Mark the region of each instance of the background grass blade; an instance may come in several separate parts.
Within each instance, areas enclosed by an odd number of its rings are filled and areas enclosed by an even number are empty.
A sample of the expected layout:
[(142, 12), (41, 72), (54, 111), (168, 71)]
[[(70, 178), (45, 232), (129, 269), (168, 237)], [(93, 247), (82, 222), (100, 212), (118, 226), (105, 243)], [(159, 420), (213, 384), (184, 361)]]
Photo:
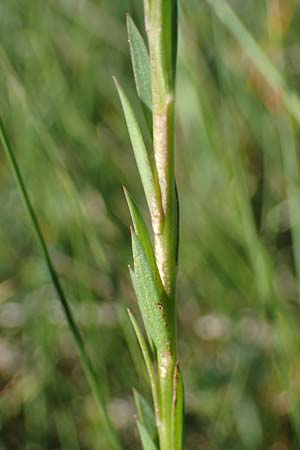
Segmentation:
[(98, 404), (106, 426), (112, 447), (116, 450), (121, 450), (122, 448), (114, 428), (106, 410), (104, 396), (96, 374), (94, 370), (86, 349), (83, 339), (75, 321), (72, 311), (66, 297), (62, 286), (49, 254), (37, 217), (31, 202), (21, 173), (19, 167), (9, 143), (1, 117), (0, 119), (0, 139), (9, 162), (18, 187), (19, 192), (33, 228), (33, 231), (42, 253), (52, 282), (64, 313), (66, 320), (73, 338), (86, 376), (93, 394)]
[(232, 34), (235, 38), (248, 57), (271, 87), (281, 95), (284, 104), (288, 111), (292, 114), (300, 125), (300, 100), (296, 92), (289, 89), (283, 77), (275, 67), (256, 41), (236, 15), (234, 11), (227, 2), (215, 0), (206, 0), (211, 5), (217, 16)]
[[(241, 37), (221, 21), (208, 1), (180, 1), (179, 71), (176, 86), (176, 177), (180, 193), (181, 227), (179, 282), (177, 291), (180, 359), (186, 381), (187, 425), (185, 431), (185, 448), (193, 450), (198, 446), (211, 450), (255, 450), (279, 448), (299, 450), (299, 415), (300, 331), (299, 322), (300, 238), (299, 123), (285, 106), (282, 90), (300, 94), (299, 2), (292, 0), (217, 1), (215, 8), (229, 7), (283, 80), (283, 88), (274, 89), (244, 47)], [(145, 215), (143, 192), (132, 158), (111, 75), (118, 73), (142, 129), (151, 165), (152, 148), (133, 78), (124, 18), (129, 10), (146, 44), (142, 0), (63, 1), (19, 0), (0, 2), (0, 84), (1, 114), (32, 203), (36, 210), (49, 251), (83, 337), (111, 416), (126, 449), (141, 450), (142, 445), (137, 437), (135, 410), (131, 397), (132, 385), (148, 400), (148, 375), (134, 329), (121, 305), (136, 307), (126, 267), (132, 255), (128, 243), (128, 213), (119, 185), (127, 185), (143, 215), (152, 242), (151, 227)], [(0, 448), (4, 450), (20, 449), (111, 450), (105, 426), (90, 392), (69, 331), (40, 252), (31, 235), (7, 160), (0, 144), (0, 384)], [(159, 385), (155, 350), (151, 351), (141, 319), (137, 321), (149, 348), (153, 369)]]

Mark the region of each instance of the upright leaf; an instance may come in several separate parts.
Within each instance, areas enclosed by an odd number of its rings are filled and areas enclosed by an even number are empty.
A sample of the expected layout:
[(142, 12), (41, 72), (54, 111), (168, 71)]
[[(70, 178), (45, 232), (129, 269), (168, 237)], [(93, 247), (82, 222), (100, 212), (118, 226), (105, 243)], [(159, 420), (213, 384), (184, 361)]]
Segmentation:
[(126, 95), (117, 80), (114, 78), (124, 113), (130, 137), (133, 150), (145, 193), (149, 209), (152, 217), (158, 216), (159, 206), (158, 198), (155, 187), (154, 179), (146, 148), (144, 142), (142, 134), (129, 101)]
[(154, 273), (158, 272), (157, 269), (153, 247), (147, 228), (141, 213), (140, 212), (136, 203), (130, 194), (124, 186), (124, 191), (126, 199), (132, 220), (134, 228), (134, 230), (138, 237), (143, 248), (147, 258), (152, 268)]
[[(150, 382), (151, 386), (153, 400), (156, 411), (158, 411), (158, 393), (157, 384), (152, 364), (148, 348), (140, 328), (135, 318), (129, 309), (127, 309), (129, 317), (136, 335), (145, 363), (147, 369)], [(131, 270), (131, 276), (134, 284), (134, 274)]]
[(152, 134), (152, 103), (151, 80), (151, 70), (149, 53), (143, 38), (130, 15), (127, 15), (127, 27), (130, 50), (133, 69), (137, 92), (142, 104), (146, 120)]
[(151, 407), (145, 399), (136, 389), (133, 390), (135, 402), (138, 414), (139, 421), (144, 425), (148, 432), (150, 437), (154, 440), (156, 436), (157, 432), (156, 428), (155, 417), (153, 411)]
[[(137, 283), (135, 274), (130, 265), (129, 267), (129, 271), (132, 283), (133, 288), (138, 300), (139, 300), (137, 293)], [(152, 337), (151, 336), (148, 329), (146, 327), (145, 329), (147, 337), (152, 353), (155, 353), (155, 348)], [(140, 328), (139, 331), (141, 332)], [(141, 307), (140, 310), (141, 312)], [(145, 326), (145, 321), (144, 324)], [(140, 305), (139, 306), (140, 308)]]
[(143, 249), (139, 239), (133, 230), (132, 233), (132, 245), (135, 273), (134, 271), (135, 279), (134, 286), (139, 302), (139, 304), (145, 326), (159, 353), (163, 353), (169, 350), (170, 343), (169, 334), (164, 304), (164, 294), (160, 287), (155, 284), (153, 273), (149, 262)]
[(149, 434), (147, 430), (144, 426), (143, 424), (138, 421), (137, 420), (137, 425), (142, 443), (143, 449), (144, 450), (157, 450), (157, 448), (154, 443)]

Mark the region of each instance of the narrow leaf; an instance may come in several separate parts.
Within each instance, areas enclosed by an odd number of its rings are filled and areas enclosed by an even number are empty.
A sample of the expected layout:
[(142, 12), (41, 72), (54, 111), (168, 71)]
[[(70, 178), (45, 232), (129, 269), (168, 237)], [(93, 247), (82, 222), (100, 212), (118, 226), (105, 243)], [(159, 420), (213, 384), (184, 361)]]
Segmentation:
[(154, 443), (149, 434), (147, 430), (141, 422), (137, 421), (137, 425), (139, 432), (143, 448), (143, 450), (157, 450), (157, 448)]
[(158, 352), (162, 354), (169, 349), (170, 342), (164, 304), (164, 295), (162, 290), (155, 283), (152, 270), (149, 262), (143, 249), (139, 239), (132, 229), (132, 245), (135, 273), (135, 288), (145, 327), (153, 341)]
[(130, 15), (127, 15), (127, 27), (130, 50), (133, 69), (137, 92), (142, 104), (146, 120), (152, 134), (152, 103), (151, 80), (151, 70), (149, 53), (143, 38)]
[[(134, 272), (131, 267), (130, 265), (129, 267), (129, 271), (133, 287), (137, 298), (138, 298), (137, 291), (138, 288), (137, 287), (136, 277)], [(149, 332), (147, 329), (145, 329), (147, 337), (148, 342), (150, 346), (152, 352), (154, 355), (155, 349), (155, 347), (153, 341)]]
[[(153, 400), (156, 411), (158, 411), (158, 393), (156, 380), (153, 367), (148, 348), (143, 335), (139, 326), (137, 322), (130, 309), (127, 309), (128, 314), (134, 330), (144, 359), (148, 374), (150, 382)], [(131, 270), (131, 276), (134, 284), (134, 274)]]
[(153, 248), (151, 240), (145, 223), (136, 203), (125, 187), (123, 187), (126, 199), (132, 220), (134, 228), (134, 230), (137, 235), (139, 239), (149, 262), (154, 271), (157, 271), (157, 268)]
[(173, 388), (172, 418), (171, 424), (172, 430), (172, 437), (173, 441), (172, 450), (182, 450), (183, 430), (183, 423), (184, 401), (184, 393), (182, 377), (179, 366), (178, 362), (177, 362), (174, 373)]
[(127, 309), (121, 304), (119, 303), (115, 305), (115, 310), (118, 318), (118, 322), (121, 328), (130, 354), (138, 376), (138, 380), (147, 380), (148, 375), (143, 358), (141, 358), (140, 347), (138, 342), (136, 338), (136, 334), (133, 328), (132, 323), (128, 320), (128, 316)]
[(142, 424), (146, 428), (148, 432), (150, 437), (154, 440), (156, 436), (157, 432), (155, 418), (153, 411), (153, 410), (149, 404), (146, 400), (138, 391), (134, 389), (133, 392), (139, 420)]
[(115, 78), (114, 79), (124, 113), (130, 137), (133, 150), (146, 197), (149, 209), (152, 217), (157, 216), (159, 209), (153, 175), (147, 152), (144, 142), (142, 134), (129, 101), (123, 90)]

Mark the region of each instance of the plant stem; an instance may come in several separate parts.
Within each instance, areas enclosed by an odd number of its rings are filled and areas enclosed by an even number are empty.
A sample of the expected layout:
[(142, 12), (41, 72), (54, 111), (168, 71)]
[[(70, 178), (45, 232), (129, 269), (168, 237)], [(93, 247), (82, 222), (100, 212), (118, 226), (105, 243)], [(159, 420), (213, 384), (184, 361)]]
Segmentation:
[(162, 204), (162, 209), (159, 217), (152, 217), (155, 241), (156, 261), (166, 293), (171, 296), (175, 291), (176, 268), (177, 222), (175, 202), (174, 155), (174, 99), (176, 55), (177, 34), (174, 30), (174, 25), (177, 31), (177, 5), (175, 0), (151, 0), (145, 2), (146, 28), (148, 37), (151, 65), (153, 124), (153, 137), (155, 165), (158, 189)]
[(172, 440), (173, 442), (172, 433), (172, 414), (173, 392), (173, 382), (175, 365), (174, 364), (174, 359), (171, 355), (163, 357), (158, 357), (159, 378), (160, 388), (161, 410), (160, 409), (161, 418), (159, 426), (159, 430), (160, 450), (172, 450)]
[(145, 20), (149, 46), (151, 67), (153, 126), (153, 137), (156, 185), (162, 206), (159, 216), (152, 217), (152, 222), (154, 234), (155, 256), (158, 269), (166, 295), (167, 319), (171, 340), (170, 351), (158, 355), (158, 369), (160, 404), (160, 419), (158, 426), (160, 445), (160, 450), (180, 450), (182, 446), (182, 423), (176, 423), (175, 416), (182, 417), (183, 413), (183, 396), (177, 397), (177, 392), (183, 392), (181, 377), (176, 376), (179, 370), (177, 360), (176, 305), (175, 293), (176, 287), (178, 233), (178, 213), (174, 171), (174, 112), (177, 45), (177, 0), (145, 0)]

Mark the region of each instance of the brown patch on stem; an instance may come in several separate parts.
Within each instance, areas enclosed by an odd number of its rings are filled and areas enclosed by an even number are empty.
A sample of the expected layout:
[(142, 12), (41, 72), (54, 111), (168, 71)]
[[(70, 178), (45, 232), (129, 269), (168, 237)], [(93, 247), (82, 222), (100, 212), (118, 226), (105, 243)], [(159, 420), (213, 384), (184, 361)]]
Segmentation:
[(174, 371), (173, 386), (173, 410), (175, 410), (177, 402), (177, 386), (179, 382), (180, 371), (179, 370), (179, 363), (177, 360)]

